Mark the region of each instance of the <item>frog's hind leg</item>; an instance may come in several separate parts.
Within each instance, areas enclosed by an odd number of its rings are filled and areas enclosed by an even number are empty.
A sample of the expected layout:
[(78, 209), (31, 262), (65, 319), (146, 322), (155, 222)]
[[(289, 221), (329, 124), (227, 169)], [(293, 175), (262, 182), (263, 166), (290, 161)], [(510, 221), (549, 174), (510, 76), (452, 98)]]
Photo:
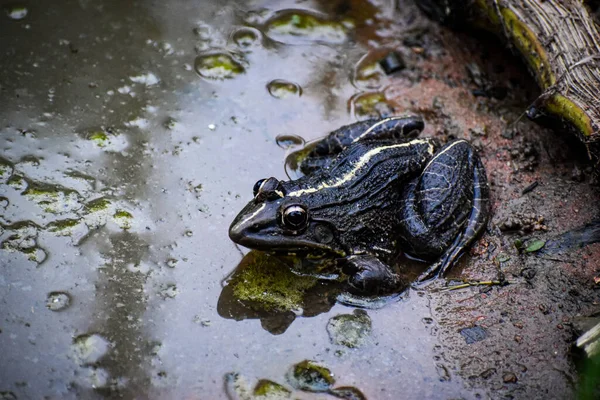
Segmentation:
[(488, 218), (489, 194), (484, 168), (479, 158), (469, 143), (463, 140), (448, 143), (428, 164), (419, 178), (412, 182), (407, 189), (405, 197), (405, 206), (403, 210), (402, 237), (412, 254), (420, 258), (429, 259), (436, 255), (440, 258), (419, 277), (419, 281), (442, 275), (454, 264), (466, 247), (470, 245), (485, 226)]
[(379, 140), (395, 140), (399, 141), (417, 136), (424, 129), (424, 123), (421, 117), (417, 116), (398, 116), (381, 119), (371, 119), (344, 126), (330, 133), (324, 138), (312, 144), (312, 149), (300, 164), (300, 170), (305, 174), (309, 174), (319, 169), (327, 167), (331, 162), (335, 156), (354, 143), (358, 141)]

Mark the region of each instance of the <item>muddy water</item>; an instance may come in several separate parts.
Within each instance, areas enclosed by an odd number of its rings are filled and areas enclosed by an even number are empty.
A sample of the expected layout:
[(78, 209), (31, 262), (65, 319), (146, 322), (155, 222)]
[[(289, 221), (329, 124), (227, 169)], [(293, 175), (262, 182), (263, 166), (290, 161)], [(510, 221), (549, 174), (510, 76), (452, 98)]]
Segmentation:
[(378, 95), (364, 94), (387, 83), (380, 69), (364, 60), (367, 49), (410, 27), (416, 12), (413, 6), (394, 7), (393, 1), (294, 2), (290, 1), (100, 2), (64, 0), (49, 4), (4, 2), (0, 25), (0, 150), (1, 158), (0, 343), (0, 394), (22, 398), (225, 398), (224, 376), (237, 371), (252, 385), (260, 378), (286, 384), (284, 373), (294, 364), (309, 358), (330, 367), (339, 386), (354, 386), (372, 399), (432, 397), (471, 397), (457, 376), (450, 376), (438, 354), (437, 339), (428, 326), (431, 317), (426, 293), (411, 292), (405, 300), (368, 313), (372, 320), (373, 333), (359, 350), (332, 344), (325, 327), (330, 317), (353, 310), (339, 305), (313, 318), (297, 318), (283, 334), (273, 336), (255, 319), (234, 320), (221, 317), (216, 308), (225, 280), (247, 252), (234, 246), (227, 237), (228, 224), (250, 197), (255, 180), (268, 176), (283, 178), (285, 151), (276, 144), (277, 135), (299, 135), (309, 140), (374, 111), (368, 107)]

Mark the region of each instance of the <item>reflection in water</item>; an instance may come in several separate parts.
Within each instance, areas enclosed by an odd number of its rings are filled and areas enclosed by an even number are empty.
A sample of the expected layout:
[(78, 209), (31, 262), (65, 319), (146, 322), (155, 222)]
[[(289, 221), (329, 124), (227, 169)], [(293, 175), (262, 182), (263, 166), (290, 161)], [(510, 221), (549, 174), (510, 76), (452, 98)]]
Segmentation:
[(148, 246), (136, 235), (127, 231), (110, 236), (111, 249), (106, 255), (109, 261), (100, 271), (96, 292), (97, 318), (92, 330), (98, 332), (112, 344), (111, 348), (93, 365), (101, 367), (108, 372), (110, 378), (103, 387), (97, 387), (102, 393), (127, 397), (135, 395), (144, 396), (151, 382), (145, 357), (151, 353), (155, 344), (146, 338), (143, 329), (143, 315), (146, 310), (146, 296), (144, 292), (144, 285), (148, 275), (130, 267), (140, 265)]
[(294, 395), (294, 398), (302, 392), (315, 393), (325, 393), (340, 399), (355, 400), (362, 400), (367, 399), (359, 389), (351, 386), (334, 387), (336, 380), (331, 370), (326, 366), (311, 360), (305, 360), (290, 367), (285, 377), (288, 384), (293, 390), (283, 385), (273, 381), (260, 378), (252, 390), (244, 376), (234, 372), (225, 375), (225, 387), (228, 398), (232, 400), (275, 399), (287, 399)]
[[(355, 307), (369, 309), (378, 309), (403, 299), (409, 282), (415, 279), (424, 268), (424, 264), (401, 257), (397, 266), (402, 284), (396, 293), (384, 296), (360, 296), (351, 293), (345, 275), (334, 279), (320, 279), (314, 276), (296, 274), (283, 259), (259, 251), (251, 250), (242, 260), (231, 275), (226, 279), (217, 306), (218, 314), (225, 318), (237, 320), (252, 319), (260, 319), (263, 328), (275, 336), (284, 333), (297, 316), (312, 317), (329, 311), (336, 302)], [(334, 273), (329, 277), (338, 277)], [(327, 276), (321, 272), (320, 277)]]
[(310, 317), (329, 311), (333, 307), (337, 295), (344, 290), (344, 285), (336, 281), (321, 280), (312, 277), (295, 275), (279, 258), (257, 251), (251, 251), (242, 260), (236, 269), (226, 281), (218, 301), (217, 310), (221, 317), (238, 320), (249, 319), (260, 319), (262, 327), (269, 332), (275, 335), (285, 332), (297, 316)]

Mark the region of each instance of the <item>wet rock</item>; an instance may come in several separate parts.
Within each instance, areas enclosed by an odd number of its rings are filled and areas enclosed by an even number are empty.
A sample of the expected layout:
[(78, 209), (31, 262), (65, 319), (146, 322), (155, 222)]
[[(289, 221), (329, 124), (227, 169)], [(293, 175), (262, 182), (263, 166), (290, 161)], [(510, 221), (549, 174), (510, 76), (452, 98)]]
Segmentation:
[(482, 327), (478, 326), (473, 326), (473, 327), (461, 329), (459, 333), (464, 337), (466, 344), (471, 344), (480, 341), (484, 339), (488, 336), (487, 330)]
[(342, 345), (351, 348), (355, 348), (363, 346), (366, 342), (372, 331), (372, 327), (371, 320), (367, 313), (363, 310), (356, 310), (351, 314), (341, 314), (331, 318), (327, 325), (327, 329), (330, 339), (333, 344)]
[(389, 75), (402, 70), (406, 68), (406, 65), (401, 55), (397, 52), (391, 52), (378, 62), (383, 69), (387, 76)]
[(546, 231), (549, 229), (545, 224), (545, 217), (534, 212), (529, 206), (525, 198), (520, 198), (516, 199), (510, 200), (506, 206), (500, 208), (494, 217), (494, 222), (502, 232), (511, 231), (516, 231), (522, 234), (537, 231)]
[(49, 310), (54, 311), (61, 311), (65, 309), (69, 306), (71, 302), (71, 298), (69, 294), (65, 292), (51, 292), (48, 296), (46, 302), (46, 306)]
[(205, 79), (216, 80), (232, 79), (245, 72), (245, 68), (243, 62), (232, 54), (227, 52), (207, 52), (197, 56), (195, 60), (195, 69), (198, 74)]
[(27, 9), (24, 5), (18, 4), (11, 4), (13, 5), (8, 5), (4, 7), (5, 12), (9, 19), (14, 20), (21, 20), (25, 18), (28, 14), (28, 7)]
[(253, 394), (255, 399), (273, 400), (284, 399), (289, 399), (291, 396), (291, 391), (279, 384), (275, 382), (268, 380), (263, 379), (258, 382), (253, 390)]
[(264, 33), (272, 39), (283, 43), (298, 44), (310, 42), (327, 43), (333, 44), (342, 43), (347, 40), (347, 30), (346, 26), (339, 22), (328, 19), (326, 16), (302, 10), (282, 10), (277, 13), (265, 23)]
[(96, 363), (107, 354), (112, 345), (107, 339), (97, 334), (85, 334), (76, 337), (73, 342), (72, 348), (75, 358), (80, 365), (91, 365)]
[(280, 260), (263, 253), (255, 252), (245, 260), (245, 264), (228, 284), (233, 288), (233, 295), (239, 300), (253, 304), (254, 308), (271, 311), (275, 310), (284, 311), (297, 310), (302, 308), (304, 293), (316, 284), (317, 279), (309, 276), (299, 276), (290, 271)]
[(506, 383), (516, 383), (518, 380), (516, 374), (515, 374), (512, 372), (505, 372), (503, 375), (503, 382)]
[(494, 368), (489, 368), (482, 372), (481, 371), (480, 377), (484, 379), (488, 379), (496, 373), (496, 369)]
[(273, 80), (267, 84), (267, 90), (271, 96), (278, 99), (282, 99), (293, 96), (301, 96), (302, 92), (302, 88), (298, 84), (280, 79), (275, 79), (277, 80)]
[(305, 360), (293, 366), (286, 376), (289, 383), (296, 389), (311, 392), (326, 392), (330, 390), (335, 381), (329, 369), (310, 360)]
[(381, 118), (393, 114), (393, 108), (388, 103), (385, 94), (381, 92), (371, 92), (369, 93), (362, 93), (352, 98), (350, 102), (353, 114), (360, 120), (371, 118)]
[(126, 230), (131, 228), (133, 221), (133, 215), (127, 211), (123, 210), (117, 210), (113, 216), (113, 221), (122, 229)]
[(354, 387), (340, 387), (332, 389), (327, 393), (333, 396), (341, 399), (348, 400), (366, 400), (366, 398), (361, 391)]

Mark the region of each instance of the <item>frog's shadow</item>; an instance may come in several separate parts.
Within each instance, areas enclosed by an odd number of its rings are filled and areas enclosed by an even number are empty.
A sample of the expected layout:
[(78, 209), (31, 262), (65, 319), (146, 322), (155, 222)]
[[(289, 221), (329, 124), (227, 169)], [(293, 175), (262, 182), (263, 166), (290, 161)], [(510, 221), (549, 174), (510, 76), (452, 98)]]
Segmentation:
[(262, 328), (274, 335), (283, 334), (298, 316), (311, 317), (327, 312), (335, 305), (337, 296), (345, 290), (346, 284), (333, 280), (323, 280), (312, 277), (296, 275), (278, 258), (262, 252), (253, 250), (246, 254), (232, 273), (224, 280), (223, 287), (217, 303), (217, 312), (221, 317), (238, 321), (246, 319), (260, 319)]

